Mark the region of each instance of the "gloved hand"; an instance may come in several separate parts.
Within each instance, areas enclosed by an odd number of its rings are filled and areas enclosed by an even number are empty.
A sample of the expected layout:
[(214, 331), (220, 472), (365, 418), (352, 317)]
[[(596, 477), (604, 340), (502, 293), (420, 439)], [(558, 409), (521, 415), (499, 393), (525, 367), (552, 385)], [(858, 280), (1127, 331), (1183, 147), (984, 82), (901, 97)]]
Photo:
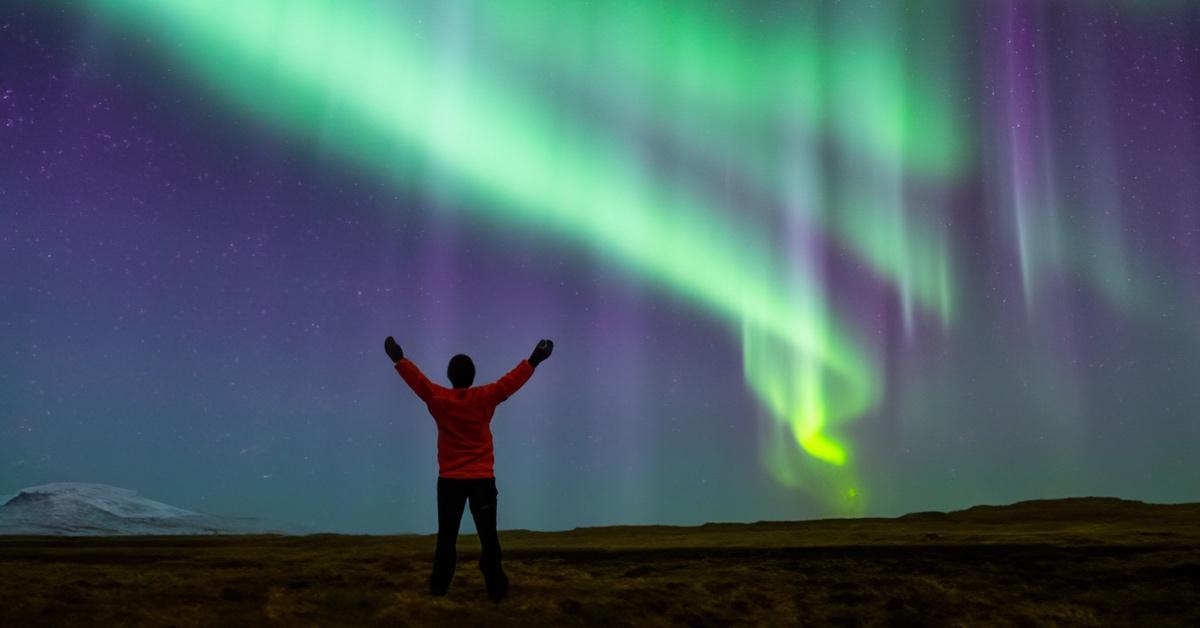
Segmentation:
[(532, 366), (536, 367), (541, 362), (550, 356), (553, 350), (553, 342), (548, 339), (542, 339), (536, 346), (528, 360)]
[(384, 346), (386, 352), (393, 362), (397, 362), (404, 357), (401, 347), (396, 342), (392, 336), (388, 336), (385, 341)]

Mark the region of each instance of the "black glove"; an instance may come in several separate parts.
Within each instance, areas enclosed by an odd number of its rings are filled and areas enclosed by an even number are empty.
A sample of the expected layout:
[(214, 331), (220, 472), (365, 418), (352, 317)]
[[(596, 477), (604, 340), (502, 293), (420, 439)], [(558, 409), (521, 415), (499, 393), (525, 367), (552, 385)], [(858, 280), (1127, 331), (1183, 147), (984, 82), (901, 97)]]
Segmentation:
[(388, 336), (385, 341), (384, 346), (386, 352), (393, 362), (397, 362), (404, 357), (401, 347), (396, 342), (392, 336)]
[(536, 346), (528, 360), (532, 366), (536, 367), (541, 362), (550, 356), (553, 350), (553, 342), (548, 339), (542, 339)]

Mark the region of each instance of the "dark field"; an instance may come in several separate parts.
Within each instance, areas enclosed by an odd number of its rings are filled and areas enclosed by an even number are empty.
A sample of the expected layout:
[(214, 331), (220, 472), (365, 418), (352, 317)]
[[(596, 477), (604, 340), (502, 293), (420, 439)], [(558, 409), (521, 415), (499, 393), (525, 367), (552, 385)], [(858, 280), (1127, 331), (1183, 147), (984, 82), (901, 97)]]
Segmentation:
[(0, 537), (0, 626), (152, 624), (165, 625), (745, 625), (1200, 625), (1200, 505), (1161, 506), (1102, 499), (1080, 499), (978, 508), (951, 514), (921, 514), (895, 519), (830, 520), (792, 523), (714, 524), (697, 527), (608, 527), (553, 533), (505, 531), (500, 534), (511, 584), (509, 598), (496, 605), (488, 600), (477, 568), (478, 544), (472, 536), (461, 538), (458, 570), (448, 597), (432, 599), (426, 592), (434, 538), (427, 536), (350, 536)]

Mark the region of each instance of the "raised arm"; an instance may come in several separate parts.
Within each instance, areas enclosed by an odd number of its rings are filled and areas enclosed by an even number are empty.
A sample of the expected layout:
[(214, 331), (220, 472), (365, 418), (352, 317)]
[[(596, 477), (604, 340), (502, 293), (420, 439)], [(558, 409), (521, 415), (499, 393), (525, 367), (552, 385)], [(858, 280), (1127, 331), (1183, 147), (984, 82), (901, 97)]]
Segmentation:
[(390, 335), (385, 341), (385, 350), (394, 363), (394, 367), (407, 384), (420, 399), (427, 403), (431, 398), (435, 386), (419, 369), (414, 363), (403, 356), (402, 350)]
[(501, 403), (523, 386), (533, 374), (535, 367), (549, 356), (553, 348), (553, 342), (545, 339), (538, 343), (530, 357), (522, 361), (505, 375), (495, 382), (481, 387), (484, 396), (494, 404)]
[(497, 381), (480, 387), (482, 395), (493, 404), (498, 404), (504, 401), (528, 381), (534, 371), (534, 366), (527, 360), (521, 360), (520, 363)]

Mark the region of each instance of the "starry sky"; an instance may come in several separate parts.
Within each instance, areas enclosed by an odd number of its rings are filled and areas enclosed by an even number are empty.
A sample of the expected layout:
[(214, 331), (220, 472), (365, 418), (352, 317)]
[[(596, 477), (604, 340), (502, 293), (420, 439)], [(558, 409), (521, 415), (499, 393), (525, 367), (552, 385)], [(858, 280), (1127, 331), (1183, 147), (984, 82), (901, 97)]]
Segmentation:
[(543, 337), (555, 339), (555, 354), (494, 415), (501, 529), (874, 516), (1048, 497), (1103, 495), (1162, 502), (1200, 500), (1200, 133), (1200, 6), (1180, 0), (1041, 0), (779, 3), (640, 3), (151, 0), (4, 1), (0, 13), (0, 494), (58, 480), (109, 483), (185, 509), (289, 521), (322, 531), (381, 534), (435, 530), (436, 426), (381, 349), (390, 334), (429, 376), (443, 383), (449, 356), (470, 353), (482, 384), (510, 370)]

